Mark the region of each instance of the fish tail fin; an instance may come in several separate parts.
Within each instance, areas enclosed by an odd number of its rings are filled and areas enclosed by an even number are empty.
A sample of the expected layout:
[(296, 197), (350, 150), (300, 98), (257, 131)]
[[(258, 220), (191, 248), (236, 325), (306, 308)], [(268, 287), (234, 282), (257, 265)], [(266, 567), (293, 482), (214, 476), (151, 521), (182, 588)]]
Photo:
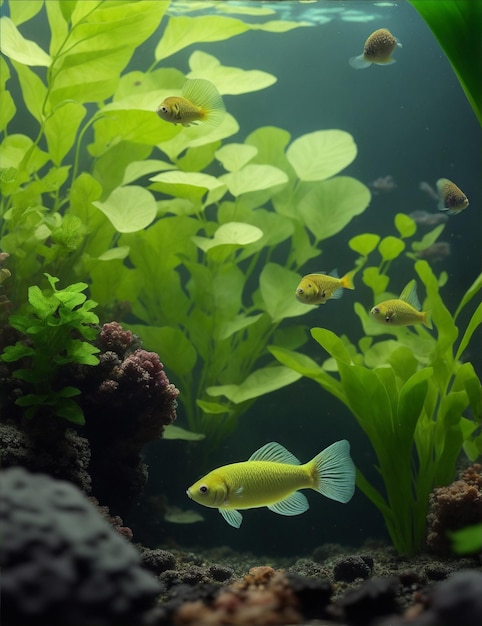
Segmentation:
[(371, 64), (371, 62), (366, 60), (365, 59), (363, 54), (358, 56), (349, 58), (349, 64), (355, 69), (363, 69), (369, 67)]
[(431, 313), (429, 312), (423, 312), (422, 314), (423, 316), (422, 321), (423, 325), (430, 329), (434, 328), (433, 327), (431, 317)]
[(356, 273), (354, 269), (353, 271), (348, 272), (341, 278), (342, 284), (343, 287), (347, 289), (353, 290), (355, 289), (353, 281), (353, 280), (355, 273)]
[(352, 498), (355, 488), (356, 468), (350, 456), (350, 443), (346, 440), (342, 440), (332, 444), (316, 456), (307, 464), (309, 468), (313, 481), (312, 488), (330, 499), (344, 503), (348, 502)]
[(202, 120), (213, 126), (217, 126), (221, 124), (225, 114), (225, 106), (222, 98), (219, 92), (213, 83), (205, 79), (188, 79), (184, 85), (182, 92), (182, 96), (190, 101), (202, 110)]

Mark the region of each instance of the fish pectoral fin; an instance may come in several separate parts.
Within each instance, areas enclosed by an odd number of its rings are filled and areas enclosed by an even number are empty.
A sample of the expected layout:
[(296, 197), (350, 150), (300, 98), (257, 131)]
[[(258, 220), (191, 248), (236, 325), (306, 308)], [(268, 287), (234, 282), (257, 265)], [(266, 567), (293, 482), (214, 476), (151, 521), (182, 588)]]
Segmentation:
[(248, 460), (249, 461), (265, 461), (295, 465), (300, 465), (300, 461), (290, 452), (280, 444), (276, 442), (269, 442), (254, 452)]
[(339, 299), (342, 297), (343, 293), (343, 287), (339, 287), (341, 288), (337, 288), (333, 293), (332, 292), (331, 299)]
[(310, 507), (307, 499), (301, 492), (294, 492), (284, 499), (273, 504), (268, 505), (268, 509), (276, 513), (287, 516), (295, 516), (303, 513)]
[(234, 509), (225, 509), (219, 508), (219, 511), (227, 523), (235, 528), (239, 528), (241, 524), (243, 519), (242, 514), (238, 511)]

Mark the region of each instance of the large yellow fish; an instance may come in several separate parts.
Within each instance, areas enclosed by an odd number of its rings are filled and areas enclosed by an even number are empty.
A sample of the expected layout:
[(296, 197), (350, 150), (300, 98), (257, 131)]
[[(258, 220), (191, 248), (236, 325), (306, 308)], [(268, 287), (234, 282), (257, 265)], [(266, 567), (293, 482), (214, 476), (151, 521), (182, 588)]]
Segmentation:
[(439, 210), (447, 211), (450, 214), (456, 214), (468, 207), (469, 201), (467, 197), (458, 186), (448, 179), (444, 178), (440, 178), (436, 183), (437, 190), (439, 195), (439, 202), (438, 206)]
[(213, 126), (219, 125), (223, 120), (225, 113), (225, 107), (221, 96), (213, 83), (205, 79), (188, 79), (184, 85), (180, 96), (171, 96), (163, 100), (158, 107), (156, 112), (163, 120), (177, 124), (181, 124), (186, 127), (195, 124), (200, 121), (206, 122)]
[(405, 287), (402, 292), (399, 299), (395, 299), (387, 300), (373, 307), (370, 312), (374, 319), (383, 324), (393, 326), (406, 326), (420, 323), (432, 329), (430, 314), (422, 311), (418, 298), (416, 290), (416, 280), (411, 280)]
[(295, 295), (298, 300), (303, 303), (312, 305), (319, 304), (324, 304), (329, 299), (337, 299), (341, 298), (344, 289), (354, 290), (353, 279), (354, 271), (349, 272), (341, 278), (339, 278), (336, 268), (328, 275), (324, 273), (319, 273), (309, 274), (303, 277), (295, 291)]
[(208, 507), (217, 508), (227, 523), (238, 529), (243, 521), (239, 509), (266, 507), (278, 514), (290, 516), (299, 515), (309, 508), (307, 498), (297, 490), (310, 488), (331, 499), (344, 503), (350, 500), (354, 492), (356, 470), (349, 453), (350, 447), (348, 440), (341, 440), (331, 445), (316, 456), (308, 463), (301, 465), (299, 460), (281, 445), (275, 442), (267, 443), (253, 454), (248, 461), (226, 465), (212, 471), (191, 486), (186, 493), (193, 501)]
[(368, 67), (373, 63), (387, 65), (395, 62), (391, 55), (394, 50), (398, 47), (402, 47), (402, 44), (398, 42), (396, 38), (384, 27), (373, 32), (367, 39), (364, 45), (363, 53), (359, 56), (350, 58), (349, 62), (352, 67), (356, 69), (362, 69)]

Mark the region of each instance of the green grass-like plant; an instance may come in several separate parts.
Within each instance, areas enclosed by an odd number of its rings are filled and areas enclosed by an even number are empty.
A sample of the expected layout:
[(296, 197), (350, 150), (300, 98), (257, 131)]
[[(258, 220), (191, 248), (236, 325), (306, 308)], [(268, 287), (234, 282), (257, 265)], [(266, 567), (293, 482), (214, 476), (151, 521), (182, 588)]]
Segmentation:
[(97, 365), (99, 361), (95, 355), (100, 350), (88, 342), (97, 336), (98, 328), (91, 325), (98, 324), (98, 316), (91, 311), (97, 305), (83, 293), (87, 287), (87, 283), (76, 283), (61, 289), (56, 288), (59, 279), (45, 273), (51, 289), (42, 290), (37, 286), (31, 286), (28, 291), (28, 305), (23, 313), (18, 313), (10, 316), (8, 323), (26, 337), (14, 345), (6, 346), (0, 357), (4, 362), (21, 362), (22, 367), (13, 372), (14, 377), (26, 382), (31, 391), (15, 400), (17, 405), (24, 408), (24, 415), (30, 418), (40, 413), (57, 415), (77, 424), (85, 424), (82, 408), (72, 399), (80, 394), (80, 389), (69, 385), (62, 386), (59, 380), (64, 367), (70, 364)]
[[(314, 380), (349, 408), (371, 443), (377, 459), (377, 468), (383, 488), (371, 482), (358, 470), (357, 485), (380, 511), (394, 545), (400, 553), (412, 554), (422, 548), (425, 533), (429, 496), (434, 487), (448, 484), (454, 479), (456, 462), (463, 448), (472, 460), (482, 454), (482, 387), (471, 363), (460, 361), (475, 331), (482, 324), (482, 303), (476, 307), (462, 332), (457, 323), (460, 314), (482, 287), (482, 274), (478, 277), (463, 297), (454, 315), (449, 312), (439, 293), (440, 282), (445, 283), (446, 277), (436, 278), (427, 262), (418, 260), (414, 267), (427, 293), (423, 308), (431, 312), (436, 335), (423, 327), (385, 327), (371, 319), (365, 306), (358, 302), (354, 306), (365, 333), (355, 346), (346, 336), (340, 337), (328, 329), (312, 328), (312, 337), (331, 357), (320, 366), (308, 356), (274, 346), (269, 350), (281, 363)], [(375, 234), (360, 235), (350, 240), (350, 246), (363, 254), (358, 267), (364, 267), (362, 281), (373, 290), (373, 304), (398, 295), (386, 291), (389, 281), (386, 271), (391, 263), (407, 247), (403, 239), (415, 233), (415, 226), (408, 216), (400, 215), (395, 219), (401, 237), (389, 236), (382, 240)], [(377, 250), (381, 260), (379, 265), (365, 267), (369, 256)], [(473, 417), (469, 419), (462, 415), (469, 407)], [(380, 339), (380, 335), (388, 335), (394, 338)]]

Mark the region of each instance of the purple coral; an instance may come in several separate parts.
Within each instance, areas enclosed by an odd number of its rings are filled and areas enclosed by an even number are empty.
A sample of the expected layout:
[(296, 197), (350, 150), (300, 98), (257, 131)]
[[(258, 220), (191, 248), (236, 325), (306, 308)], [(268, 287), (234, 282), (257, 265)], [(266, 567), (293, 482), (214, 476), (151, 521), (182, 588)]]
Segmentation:
[(158, 355), (139, 348), (139, 339), (116, 322), (112, 322), (102, 327), (97, 344), (103, 350), (99, 355), (100, 364), (96, 367), (84, 368), (80, 371), (76, 384), (82, 391), (81, 401), (86, 419), (86, 428), (92, 451), (91, 470), (93, 481), (93, 492), (103, 504), (108, 504), (113, 511), (124, 514), (141, 491), (147, 478), (147, 469), (141, 458), (142, 447), (147, 443), (161, 438), (164, 428), (175, 420), (178, 390), (168, 379)]

